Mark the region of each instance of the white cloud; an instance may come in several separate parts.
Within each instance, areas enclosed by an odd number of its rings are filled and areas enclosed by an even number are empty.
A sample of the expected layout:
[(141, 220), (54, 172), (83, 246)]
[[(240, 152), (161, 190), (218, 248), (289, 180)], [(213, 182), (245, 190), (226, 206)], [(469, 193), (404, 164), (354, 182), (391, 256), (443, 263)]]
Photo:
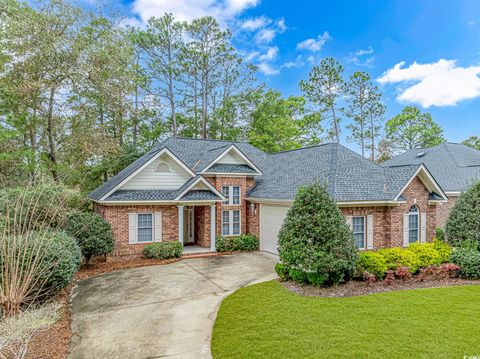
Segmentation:
[(305, 65), (305, 63), (302, 56), (300, 55), (298, 55), (295, 59), (294, 61), (285, 62), (282, 66), (282, 67), (287, 68), (296, 68), (301, 67)]
[(477, 24), (476, 23), (476, 21), (474, 20), (472, 20), (467, 23), (467, 24), (472, 26), (473, 25)]
[(266, 62), (260, 62), (257, 66), (261, 72), (268, 76), (273, 75), (275, 75), (279, 73), (279, 69), (275, 68), (270, 64)]
[(283, 18), (279, 18), (275, 23), (277, 27), (280, 32), (283, 32), (287, 30), (287, 27), (285, 23), (285, 19)]
[(233, 19), (244, 11), (257, 5), (261, 0), (134, 0), (132, 7), (134, 13), (138, 15), (144, 23), (151, 17), (159, 17), (167, 13), (172, 13), (178, 21), (189, 21), (204, 16), (213, 16), (223, 23)]
[(260, 55), (260, 52), (258, 51), (251, 51), (244, 56), (244, 60), (248, 62), (251, 61), (256, 58)]
[(308, 51), (316, 52), (320, 51), (325, 43), (329, 40), (331, 39), (331, 37), (328, 32), (325, 31), (324, 33), (320, 35), (315, 39), (313, 38), (307, 39), (297, 44), (297, 49), (310, 50)]
[(256, 35), (255, 37), (255, 41), (258, 43), (269, 43), (275, 38), (277, 31), (274, 29), (261, 29)]
[(480, 97), (480, 66), (475, 66), (465, 67), (457, 66), (456, 60), (449, 60), (441, 59), (434, 63), (422, 64), (415, 62), (408, 67), (404, 67), (405, 62), (401, 62), (397, 64), (392, 68), (387, 70), (378, 80), (381, 84), (394, 83), (398, 83), (404, 87), (400, 89), (400, 93), (397, 99), (401, 101), (417, 103), (426, 108), (433, 106), (450, 106), (457, 105), (459, 101)]
[(260, 56), (259, 55), (259, 60), (262, 61), (272, 61), (276, 59), (278, 54), (279, 49), (278, 48), (277, 46), (272, 46), (274, 47), (269, 47), (266, 53)]
[(264, 16), (253, 18), (252, 18), (245, 20), (241, 22), (240, 27), (242, 30), (249, 31), (255, 31), (264, 27), (270, 23), (271, 23), (271, 19), (268, 18)]
[(374, 50), (372, 46), (370, 46), (366, 49), (360, 49), (356, 51), (349, 54), (348, 62), (354, 63), (355, 65), (360, 66), (369, 67), (373, 67), (374, 65), (375, 57), (373, 56), (367, 56), (374, 53)]

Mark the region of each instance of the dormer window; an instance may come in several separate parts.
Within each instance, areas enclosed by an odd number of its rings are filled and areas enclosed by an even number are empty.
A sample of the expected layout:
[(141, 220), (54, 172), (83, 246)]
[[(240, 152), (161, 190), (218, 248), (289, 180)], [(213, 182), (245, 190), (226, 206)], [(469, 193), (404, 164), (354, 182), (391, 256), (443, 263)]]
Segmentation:
[(164, 162), (159, 162), (155, 169), (155, 172), (171, 172), (170, 168), (168, 164)]

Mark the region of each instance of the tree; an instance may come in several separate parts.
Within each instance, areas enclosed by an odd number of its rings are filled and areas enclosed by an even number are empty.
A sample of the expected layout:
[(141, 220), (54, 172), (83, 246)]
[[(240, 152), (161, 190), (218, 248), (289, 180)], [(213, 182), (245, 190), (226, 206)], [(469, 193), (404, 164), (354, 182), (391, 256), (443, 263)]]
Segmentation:
[(365, 149), (369, 140), (370, 142), (371, 159), (375, 159), (375, 140), (378, 136), (381, 127), (379, 123), (385, 111), (385, 107), (381, 104), (381, 95), (378, 91), (378, 87), (374, 86), (368, 74), (364, 72), (354, 72), (344, 86), (344, 92), (348, 106), (344, 111), (346, 116), (352, 119), (352, 123), (347, 126), (351, 131), (350, 140), (356, 142), (361, 148), (361, 153), (365, 158)]
[(463, 144), (470, 147), (480, 151), (480, 137), (476, 136), (470, 136), (465, 140), (461, 143)]
[(393, 150), (392, 152), (391, 146), (387, 140), (383, 138), (379, 142), (377, 155), (374, 160), (377, 163), (382, 163), (392, 158), (393, 156)]
[(311, 143), (308, 133), (308, 122), (304, 121), (304, 110), (305, 102), (304, 98), (291, 96), (286, 99), (282, 98), (280, 92), (272, 90), (258, 93), (257, 105), (250, 116), (251, 118), (247, 135), (248, 137), (248, 142), (258, 148), (270, 153), (298, 148), (307, 143)]
[(336, 140), (340, 144), (340, 119), (338, 116), (337, 102), (342, 94), (343, 84), (344, 82), (342, 77), (343, 73), (343, 66), (332, 57), (322, 59), (319, 65), (313, 67), (310, 73), (307, 81), (300, 81), (300, 87), (306, 98), (309, 101), (316, 107), (324, 119), (330, 119), (332, 122), (333, 130), (331, 134)]
[(397, 115), (391, 119), (387, 121), (385, 130), (387, 140), (390, 141), (393, 147), (398, 150), (407, 150), (417, 148), (423, 148), (435, 146), (445, 141), (442, 128), (438, 124), (433, 121), (431, 114), (427, 113), (422, 113), (418, 107), (412, 106), (403, 107), (401, 114)]
[(468, 190), (461, 194), (451, 210), (445, 226), (445, 231), (447, 239), (453, 246), (461, 246), (464, 244), (473, 243), (476, 248), (480, 248), (480, 181), (471, 186)]
[(351, 279), (355, 270), (357, 254), (353, 234), (346, 222), (344, 217), (334, 201), (322, 185), (316, 183), (300, 188), (292, 206), (289, 210), (278, 235), (279, 241), (278, 245), (280, 260), (283, 264), (290, 268), (294, 281), (297, 271), (305, 273), (309, 281), (318, 284), (334, 284)]

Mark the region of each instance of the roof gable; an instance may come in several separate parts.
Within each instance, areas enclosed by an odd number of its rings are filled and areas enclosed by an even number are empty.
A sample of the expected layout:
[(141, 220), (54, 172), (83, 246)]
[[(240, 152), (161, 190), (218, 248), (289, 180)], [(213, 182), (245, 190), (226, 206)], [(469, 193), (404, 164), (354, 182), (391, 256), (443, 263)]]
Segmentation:
[[(239, 165), (248, 166), (256, 172), (254, 174), (261, 175), (262, 173), (258, 167), (244, 154), (233, 144), (232, 144), (222, 152), (201, 170), (199, 173), (213, 173), (209, 171), (212, 167), (218, 164), (221, 165)], [(249, 170), (245, 172), (248, 173), (252, 174)]]

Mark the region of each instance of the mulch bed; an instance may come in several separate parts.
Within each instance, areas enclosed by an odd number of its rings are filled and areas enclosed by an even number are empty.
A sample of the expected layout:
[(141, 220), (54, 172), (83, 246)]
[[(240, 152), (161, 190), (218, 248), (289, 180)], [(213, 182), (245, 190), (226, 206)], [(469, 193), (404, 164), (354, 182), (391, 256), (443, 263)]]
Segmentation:
[(347, 283), (331, 287), (316, 287), (308, 285), (303, 285), (290, 281), (282, 282), (282, 285), (287, 289), (301, 296), (312, 296), (328, 298), (347, 297), (359, 296), (387, 292), (402, 290), (406, 290), (422, 288), (433, 288), (453, 286), (470, 285), (475, 284), (480, 286), (480, 280), (469, 280), (457, 278), (447, 278), (443, 279), (436, 279), (426, 280), (414, 279), (404, 282), (400, 280), (396, 280), (390, 285), (383, 282), (368, 283), (364, 281), (351, 281)]

